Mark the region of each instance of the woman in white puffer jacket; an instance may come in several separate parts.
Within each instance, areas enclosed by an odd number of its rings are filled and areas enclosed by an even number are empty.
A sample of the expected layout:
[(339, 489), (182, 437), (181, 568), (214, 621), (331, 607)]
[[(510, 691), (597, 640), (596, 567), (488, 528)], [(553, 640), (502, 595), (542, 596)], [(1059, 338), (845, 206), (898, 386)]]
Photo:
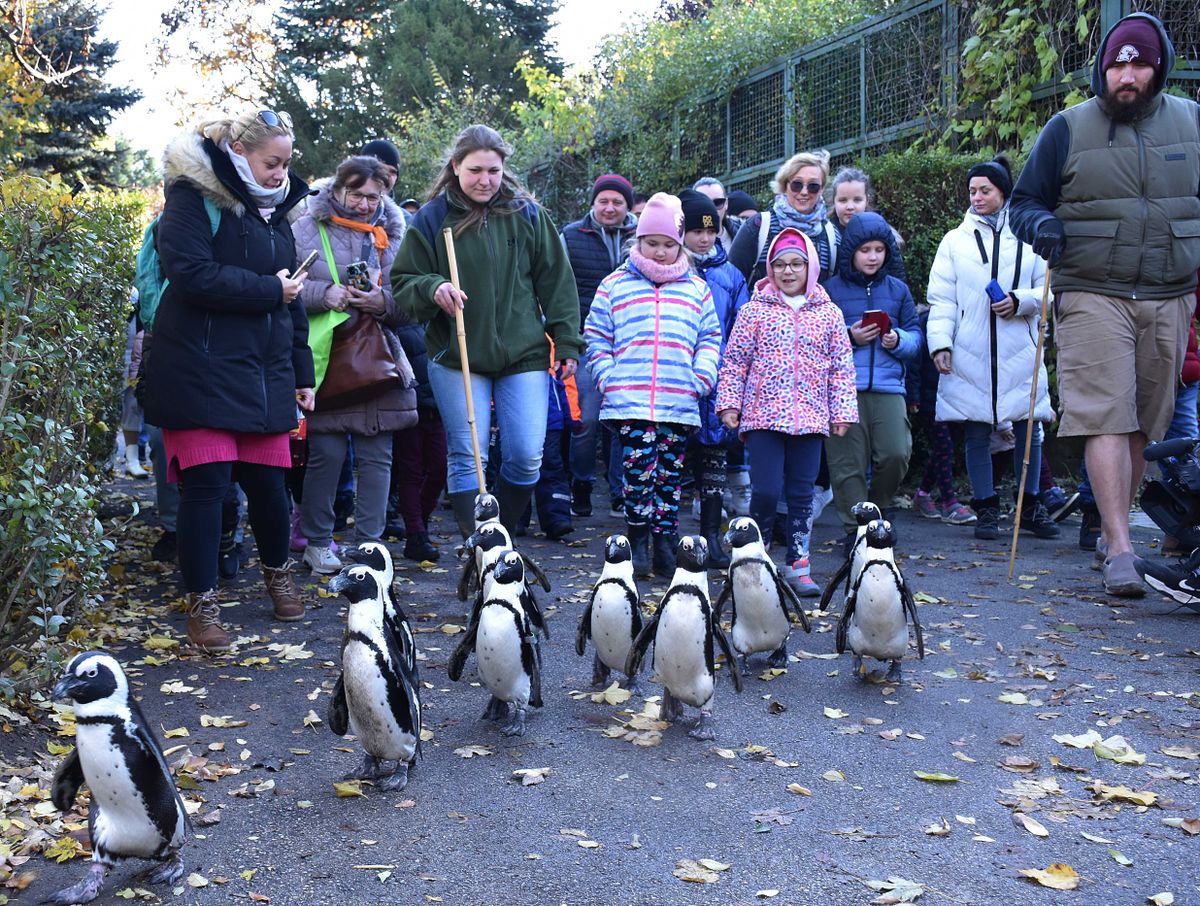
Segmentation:
[[(1017, 440), (1014, 455), (1014, 472), (1021, 473), (1042, 292), (1047, 272), (1043, 260), (1015, 237), (1008, 225), (1008, 202), (1013, 182), (1008, 159), (998, 155), (994, 160), (975, 165), (968, 173), (971, 206), (960, 225), (942, 238), (928, 282), (928, 347), (940, 374), (936, 414), (937, 421), (965, 423), (967, 469), (974, 496), (971, 504), (977, 515), (976, 538), (998, 538), (999, 501), (993, 480), (988, 438), (995, 427), (1011, 421)], [(1038, 498), (1042, 429), (1035, 423), (1021, 526), (1041, 537), (1058, 537), (1058, 530)], [(1044, 362), (1038, 362), (1038, 393), (1034, 422), (1053, 420)], [(994, 303), (986, 289), (994, 279), (1004, 296)]]

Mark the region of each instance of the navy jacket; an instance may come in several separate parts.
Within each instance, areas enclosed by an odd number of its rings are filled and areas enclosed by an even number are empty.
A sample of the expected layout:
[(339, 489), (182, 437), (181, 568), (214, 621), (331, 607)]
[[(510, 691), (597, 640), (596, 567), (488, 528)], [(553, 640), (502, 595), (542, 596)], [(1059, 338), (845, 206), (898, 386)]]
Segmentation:
[[(697, 262), (696, 270), (708, 285), (722, 330), (722, 352), (732, 330), (737, 313), (750, 297), (745, 279), (737, 268), (729, 262), (723, 246), (718, 239), (713, 257), (703, 262)], [(737, 442), (737, 432), (725, 428), (716, 416), (715, 405), (715, 387), (713, 392), (700, 400), (701, 427), (693, 439), (697, 443), (704, 445), (728, 445)]]
[[(590, 212), (581, 219), (568, 224), (560, 231), (575, 277), (581, 312), (581, 324), (585, 322), (596, 290), (600, 283), (620, 265), (623, 256), (619, 255), (614, 259)], [(628, 215), (619, 230), (621, 244), (633, 237), (637, 221), (633, 215)]]

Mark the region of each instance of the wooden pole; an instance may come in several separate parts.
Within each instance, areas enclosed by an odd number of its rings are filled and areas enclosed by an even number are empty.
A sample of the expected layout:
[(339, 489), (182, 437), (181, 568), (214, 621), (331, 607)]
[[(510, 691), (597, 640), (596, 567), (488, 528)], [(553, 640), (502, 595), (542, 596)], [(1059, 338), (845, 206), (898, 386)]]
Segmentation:
[(1012, 582), (1015, 566), (1023, 503), (1031, 450), (1032, 437), (1036, 427), (1033, 420), (1038, 390), (1039, 376), (1048, 321), (1048, 307), (1052, 270), (1048, 267), (1046, 273), (1041, 304), (1038, 338), (1032, 378), (1022, 469), (1019, 478), (1017, 505), (1014, 517), (1008, 576), (1008, 582)]
[[(485, 475), (476, 423), (464, 319), (462, 309), (456, 306), (455, 319), (463, 380), (468, 424), (470, 429), (479, 490), (480, 494), (486, 493)], [(452, 229), (447, 227), (443, 229), (443, 234), (449, 266), (451, 282), (455, 289), (461, 291)]]

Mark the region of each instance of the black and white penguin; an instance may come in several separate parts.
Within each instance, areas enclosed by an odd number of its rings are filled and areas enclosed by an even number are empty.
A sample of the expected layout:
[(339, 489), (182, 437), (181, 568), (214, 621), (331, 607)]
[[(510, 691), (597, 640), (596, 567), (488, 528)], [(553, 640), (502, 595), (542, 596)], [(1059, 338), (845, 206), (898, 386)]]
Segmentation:
[[(463, 544), (467, 557), (457, 588), (458, 598), (465, 602), (481, 591), (490, 564), (494, 564), (498, 551), (515, 548), (508, 530), (496, 519), (482, 523)], [(546, 593), (552, 589), (549, 580), (539, 565), (525, 554), (521, 554), (526, 572), (526, 584), (532, 593), (533, 583), (540, 584)]]
[(834, 593), (837, 587), (844, 583), (844, 594), (848, 594), (861, 569), (866, 544), (865, 540), (866, 528), (872, 520), (881, 520), (883, 516), (878, 506), (870, 501), (861, 501), (850, 508), (857, 522), (855, 537), (848, 554), (836, 573), (826, 586), (819, 603), (819, 610), (828, 611)]
[(54, 699), (73, 701), (76, 726), (76, 746), (60, 766), (52, 783), (51, 800), (64, 813), (71, 809), (81, 785), (87, 783), (91, 794), (88, 821), (93, 861), (87, 878), (46, 898), (43, 902), (62, 905), (93, 901), (100, 893), (108, 870), (120, 859), (141, 858), (162, 863), (140, 876), (142, 883), (176, 883), (185, 872), (179, 850), (191, 825), (160, 746), (136, 701), (131, 697), (128, 681), (118, 661), (106, 652), (92, 651), (74, 656), (53, 691)]
[[(330, 730), (338, 737), (353, 731), (366, 752), (362, 767), (344, 778), (375, 781), (383, 791), (401, 790), (407, 785), (409, 767), (420, 753), (421, 708), (419, 684), (412, 675), (397, 640), (385, 624), (386, 593), (370, 566), (348, 565), (328, 583), (329, 591), (343, 595), (350, 603), (347, 626), (342, 645), (342, 672), (327, 711)], [(395, 768), (387, 768), (387, 762), (395, 762)]]
[(716, 738), (711, 716), (715, 682), (714, 638), (720, 646), (728, 662), (731, 679), (738, 693), (742, 688), (742, 680), (728, 638), (714, 618), (709, 599), (707, 580), (707, 544), (701, 536), (684, 536), (678, 542), (676, 552), (676, 571), (657, 611), (635, 640), (628, 657), (625, 672), (634, 676), (650, 643), (654, 641), (653, 667), (664, 688), (660, 711), (661, 719), (674, 722), (682, 716), (682, 703), (700, 708), (700, 718), (689, 734), (695, 739), (710, 740)]
[[(585, 654), (587, 638), (591, 638), (596, 649), (592, 682), (596, 685), (607, 685), (611, 670), (624, 671), (631, 645), (643, 627), (639, 593), (634, 577), (630, 542), (625, 535), (615, 534), (606, 538), (604, 566), (579, 623), (576, 638), (576, 650), (579, 657)], [(632, 674), (626, 676), (629, 691), (636, 691), (636, 676)]]
[(889, 661), (890, 667), (885, 678), (888, 682), (901, 682), (901, 659), (907, 654), (909, 639), (907, 619), (911, 617), (920, 659), (924, 658), (923, 635), (914, 599), (896, 563), (894, 554), (895, 534), (890, 522), (878, 519), (870, 522), (866, 528), (862, 567), (849, 593), (837, 630), (836, 647), (839, 654), (849, 648), (854, 654), (854, 670), (860, 677), (864, 677), (863, 656)]
[[(479, 676), (492, 695), (482, 719), (500, 720), (508, 716), (510, 704), (513, 709), (512, 720), (501, 728), (505, 736), (524, 735), (527, 707), (542, 707), (540, 668), (540, 657), (536, 647), (535, 631), (522, 604), (525, 576), (521, 554), (506, 549), (493, 567), (489, 595), (480, 609), (471, 648), (475, 652)], [(456, 652), (464, 661), (469, 652), (465, 638)]]
[(366, 541), (342, 552), (346, 560), (366, 567), (371, 570), (377, 581), (386, 593), (385, 602), (384, 625), (393, 635), (414, 680), (419, 681), (419, 671), (416, 654), (415, 636), (407, 615), (396, 594), (394, 587), (394, 563), (390, 552), (384, 544), (374, 541)]
[(729, 524), (724, 540), (731, 546), (731, 561), (724, 586), (715, 605), (714, 621), (719, 624), (725, 600), (732, 602), (730, 637), (733, 647), (739, 654), (742, 674), (748, 674), (747, 656), (760, 652), (771, 652), (767, 663), (772, 667), (786, 667), (788, 654), (786, 645), (791, 629), (789, 609), (795, 614), (806, 632), (812, 631), (802, 603), (796, 592), (780, 576), (776, 565), (768, 555), (757, 523), (751, 517), (735, 517)]
[[(486, 599), (490, 594), (494, 568), (501, 555), (512, 548), (510, 535), (501, 523), (488, 523), (466, 541), (474, 552), (476, 575), (480, 577), (471, 611), (468, 617), (467, 637), (473, 640), (479, 611)], [(533, 589), (529, 584), (528, 577), (523, 584), (522, 604), (535, 628), (542, 632), (546, 639), (550, 637), (549, 630)], [(466, 600), (462, 595), (466, 587), (460, 582), (459, 590), (460, 600)], [(528, 568), (528, 560), (520, 553), (524, 566)], [(545, 586), (548, 591), (549, 584), (547, 579)]]

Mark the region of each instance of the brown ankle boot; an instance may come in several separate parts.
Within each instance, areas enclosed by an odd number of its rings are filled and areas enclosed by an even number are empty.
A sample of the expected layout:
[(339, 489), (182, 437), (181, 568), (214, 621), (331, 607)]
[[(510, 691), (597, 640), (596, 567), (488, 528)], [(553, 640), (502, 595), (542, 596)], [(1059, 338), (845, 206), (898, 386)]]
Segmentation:
[(274, 568), (262, 565), (263, 578), (274, 607), (274, 617), (279, 621), (291, 622), (303, 619), (305, 612), (305, 605), (300, 599), (291, 574), (297, 562), (290, 558), (281, 566)]
[(188, 608), (187, 636), (192, 645), (208, 652), (225, 651), (231, 649), (231, 639), (221, 625), (220, 610), (217, 595), (217, 590), (213, 589), (205, 592), (186, 594), (186, 600)]

